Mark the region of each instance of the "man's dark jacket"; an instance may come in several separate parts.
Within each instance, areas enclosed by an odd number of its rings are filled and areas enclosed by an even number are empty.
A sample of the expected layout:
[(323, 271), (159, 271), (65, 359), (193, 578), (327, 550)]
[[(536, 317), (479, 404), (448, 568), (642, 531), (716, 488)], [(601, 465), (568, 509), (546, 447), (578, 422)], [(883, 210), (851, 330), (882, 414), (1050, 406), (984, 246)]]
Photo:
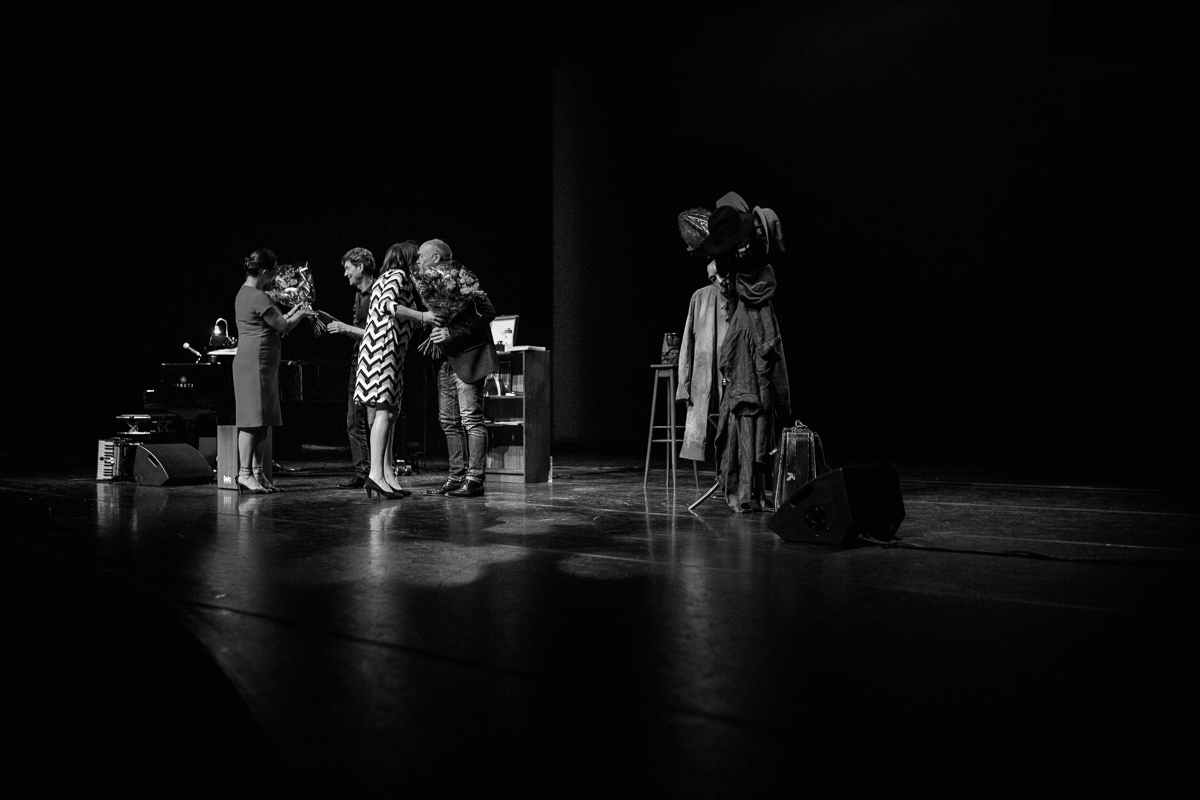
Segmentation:
[(492, 335), (490, 323), (496, 316), (496, 312), (489, 299), (481, 299), (469, 304), (445, 325), (450, 338), (441, 344), (441, 349), (458, 378), (467, 383), (482, 381), (490, 374), (499, 371), (499, 362)]

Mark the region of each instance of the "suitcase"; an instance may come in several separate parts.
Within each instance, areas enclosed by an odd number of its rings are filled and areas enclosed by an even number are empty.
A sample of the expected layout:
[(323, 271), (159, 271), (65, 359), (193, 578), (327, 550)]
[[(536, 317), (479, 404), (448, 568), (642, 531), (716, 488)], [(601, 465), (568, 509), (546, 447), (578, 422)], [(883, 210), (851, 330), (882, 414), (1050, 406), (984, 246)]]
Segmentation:
[(802, 423), (798, 422), (795, 426), (783, 430), (776, 454), (774, 490), (773, 500), (776, 508), (780, 507), (799, 488), (817, 477), (819, 473), (828, 470), (824, 466), (824, 455), (819, 436)]

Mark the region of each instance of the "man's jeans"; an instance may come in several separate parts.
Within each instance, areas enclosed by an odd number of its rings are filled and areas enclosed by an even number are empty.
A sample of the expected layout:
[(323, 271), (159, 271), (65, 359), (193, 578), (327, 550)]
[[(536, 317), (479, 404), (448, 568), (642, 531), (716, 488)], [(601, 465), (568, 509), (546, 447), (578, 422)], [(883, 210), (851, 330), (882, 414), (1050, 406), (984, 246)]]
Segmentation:
[(484, 396), (484, 380), (468, 384), (459, 379), (448, 361), (442, 364), (438, 374), (439, 422), (446, 436), (449, 461), (449, 477), (455, 479), (472, 478), (480, 481), (484, 480), (487, 443), (487, 432), (484, 422), (483, 400)]
[(364, 478), (369, 476), (370, 468), (368, 449), (368, 436), (367, 409), (363, 405), (355, 403), (356, 362), (351, 366), (350, 375), (348, 404), (347, 413), (347, 432), (349, 440), (352, 461), (356, 475)]

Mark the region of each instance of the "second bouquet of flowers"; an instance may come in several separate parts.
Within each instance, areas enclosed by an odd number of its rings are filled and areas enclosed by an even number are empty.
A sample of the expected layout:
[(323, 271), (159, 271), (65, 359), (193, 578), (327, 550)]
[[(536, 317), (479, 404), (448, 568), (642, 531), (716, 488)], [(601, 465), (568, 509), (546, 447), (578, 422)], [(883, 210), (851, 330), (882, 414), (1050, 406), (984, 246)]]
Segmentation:
[[(470, 304), (478, 300), (487, 300), (487, 295), (482, 289), (476, 275), (458, 261), (446, 261), (418, 268), (413, 271), (414, 286), (424, 305), (430, 310), (448, 322)], [(442, 356), (441, 348), (427, 338), (417, 347), (421, 353), (436, 358)]]
[[(315, 283), (308, 262), (278, 265), (273, 285), (264, 292), (278, 305), (286, 307), (298, 306), (312, 308), (315, 301)], [(317, 318), (312, 318), (314, 333), (318, 335), (324, 332), (324, 327)]]

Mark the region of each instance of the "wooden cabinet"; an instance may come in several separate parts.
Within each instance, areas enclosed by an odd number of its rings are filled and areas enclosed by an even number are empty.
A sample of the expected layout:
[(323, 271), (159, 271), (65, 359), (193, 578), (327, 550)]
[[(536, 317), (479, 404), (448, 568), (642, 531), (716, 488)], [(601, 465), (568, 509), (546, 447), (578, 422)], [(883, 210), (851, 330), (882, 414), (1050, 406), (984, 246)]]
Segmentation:
[(545, 349), (515, 349), (499, 352), (500, 369), (496, 376), (505, 394), (497, 394), (496, 381), (489, 377), (486, 386), (489, 394), (485, 396), (484, 409), (489, 437), (486, 471), (488, 482), (538, 483), (549, 481), (552, 431), (550, 385), (550, 353)]
[[(217, 466), (216, 471), (217, 487), (221, 489), (238, 490), (236, 479), (239, 470), (240, 460), (238, 445), (238, 428), (233, 425), (219, 425), (217, 429), (217, 452), (216, 456)], [(273, 480), (273, 427), (268, 427), (263, 471), (268, 480)]]

